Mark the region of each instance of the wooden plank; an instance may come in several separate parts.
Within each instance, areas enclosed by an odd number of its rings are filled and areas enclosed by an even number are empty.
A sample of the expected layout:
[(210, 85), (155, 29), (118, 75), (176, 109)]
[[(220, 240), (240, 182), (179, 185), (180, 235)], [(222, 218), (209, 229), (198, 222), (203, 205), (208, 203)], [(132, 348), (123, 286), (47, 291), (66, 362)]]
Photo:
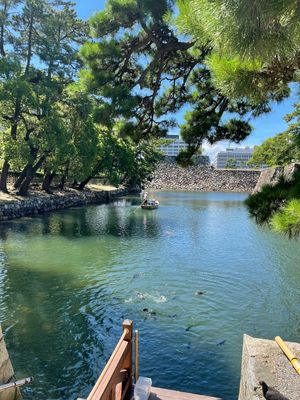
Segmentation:
[(124, 363), (124, 361), (127, 355), (131, 345), (130, 342), (123, 341), (120, 345), (111, 362), (108, 368), (102, 376), (102, 379), (97, 381), (97, 382), (89, 396), (87, 400), (95, 400), (106, 399), (109, 393), (113, 389), (114, 385), (120, 382), (120, 375), (123, 376), (120, 371)]
[(166, 389), (152, 387), (151, 390), (151, 394), (149, 398), (149, 400), (220, 400), (222, 399), (218, 398), (208, 396), (200, 395), (189, 393), (182, 392)]

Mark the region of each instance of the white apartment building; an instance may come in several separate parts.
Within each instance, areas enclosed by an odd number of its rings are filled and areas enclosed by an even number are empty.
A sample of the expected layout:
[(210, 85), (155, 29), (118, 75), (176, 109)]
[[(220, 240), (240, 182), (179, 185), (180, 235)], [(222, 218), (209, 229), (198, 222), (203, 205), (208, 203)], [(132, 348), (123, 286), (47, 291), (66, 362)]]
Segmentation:
[(159, 147), (160, 151), (162, 151), (165, 156), (168, 156), (175, 157), (179, 154), (181, 150), (183, 150), (187, 149), (188, 145), (188, 144), (183, 141), (179, 136), (180, 135), (168, 135), (165, 139), (169, 142), (165, 144), (160, 146)]
[(253, 147), (242, 147), (240, 148), (228, 148), (224, 151), (217, 153), (215, 163), (216, 168), (232, 168), (245, 169), (249, 168), (248, 162), (252, 156), (254, 149)]

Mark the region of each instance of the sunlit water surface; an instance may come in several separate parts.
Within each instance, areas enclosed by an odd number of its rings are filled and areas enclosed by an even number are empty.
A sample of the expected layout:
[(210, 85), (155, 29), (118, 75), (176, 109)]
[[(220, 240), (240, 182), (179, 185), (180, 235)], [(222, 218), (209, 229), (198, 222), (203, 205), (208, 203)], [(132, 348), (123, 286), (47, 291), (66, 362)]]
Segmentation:
[(66, 210), (35, 218), (25, 218), (0, 224), (0, 316), (10, 354), (18, 377), (34, 376), (34, 384), (24, 390), (25, 399), (55, 400), (70, 399), (86, 396), (119, 337), (122, 319), (131, 318), (140, 332), (140, 374), (151, 377), (154, 385), (222, 397), (226, 400), (237, 400), (243, 333), (271, 339), (278, 334), (289, 340), (299, 341), (300, 327), (300, 255), (299, 242), (289, 240), (258, 226), (249, 218), (243, 202), (247, 195), (236, 193), (212, 193), (160, 192), (155, 195), (161, 202), (160, 209), (153, 211), (144, 211), (137, 207), (139, 198), (125, 198), (113, 204)]

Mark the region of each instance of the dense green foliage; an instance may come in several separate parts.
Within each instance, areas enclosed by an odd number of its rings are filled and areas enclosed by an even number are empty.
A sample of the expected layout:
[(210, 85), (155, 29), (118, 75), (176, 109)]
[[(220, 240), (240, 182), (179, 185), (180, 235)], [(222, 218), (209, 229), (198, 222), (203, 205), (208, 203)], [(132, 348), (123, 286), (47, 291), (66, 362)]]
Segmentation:
[(120, 128), (120, 123), (115, 120), (113, 115), (99, 120), (99, 114), (103, 113), (103, 102), (98, 98), (93, 97), (77, 80), (78, 72), (83, 65), (78, 53), (80, 47), (88, 38), (88, 24), (78, 19), (72, 2), (65, 0), (0, 0), (0, 122), (2, 127), (0, 149), (0, 157), (3, 161), (0, 183), (0, 190), (7, 191), (7, 177), (10, 168), (22, 172), (14, 187), (22, 194), (26, 194), (34, 176), (37, 171), (44, 171), (43, 189), (50, 192), (50, 185), (55, 175), (60, 175), (62, 188), (66, 181), (73, 182), (82, 189), (91, 177), (99, 174), (116, 184), (141, 184), (150, 177), (158, 153), (150, 139), (148, 146), (133, 141), (128, 133)]
[(105, 9), (92, 17), (91, 22), (93, 39), (86, 43), (80, 51), (86, 67), (81, 73), (81, 83), (103, 101), (98, 113), (99, 122), (117, 119), (124, 122), (122, 130), (125, 134), (130, 133), (134, 140), (151, 136), (160, 136), (165, 134), (168, 128), (177, 126), (171, 115), (188, 104), (192, 110), (185, 115), (186, 122), (181, 126), (181, 135), (189, 145), (189, 149), (177, 158), (182, 165), (188, 165), (193, 154), (197, 152), (205, 138), (211, 143), (224, 139), (238, 142), (250, 134), (249, 115), (256, 115), (269, 110), (268, 101), (258, 102), (246, 101), (245, 99), (231, 100), (214, 87), (208, 67), (204, 65), (205, 58), (211, 53), (211, 46), (203, 43), (199, 45), (191, 38), (184, 38), (179, 34), (172, 18), (174, 14), (174, 2), (165, 0), (158, 2), (146, 0), (108, 0)]
[(261, 146), (255, 146), (253, 154), (249, 161), (249, 165), (259, 167), (262, 165), (266, 165), (270, 167), (285, 165), (290, 163), (295, 162), (300, 160), (300, 148), (297, 142), (297, 137), (293, 134), (289, 132), (284, 132), (264, 141)]
[[(47, 192), (55, 175), (60, 175), (62, 188), (66, 181), (81, 189), (97, 174), (115, 184), (142, 185), (150, 176), (159, 156), (156, 146), (157, 140), (165, 135), (168, 129), (178, 125), (172, 116), (186, 105), (189, 110), (185, 116), (185, 123), (180, 126), (182, 137), (190, 146), (176, 158), (181, 165), (190, 165), (192, 156), (200, 150), (203, 140), (214, 143), (220, 140), (241, 141), (251, 133), (249, 118), (270, 110), (270, 100), (281, 100), (288, 92), (287, 83), (291, 75), (285, 71), (285, 80), (281, 76), (282, 70), (269, 68), (281, 50), (281, 62), (287, 57), (287, 46), (293, 47), (291, 58), (298, 52), (295, 40), (297, 28), (290, 28), (287, 35), (283, 21), (292, 22), (291, 12), (297, 14), (290, 3), (288, 14), (281, 8), (270, 9), (259, 6), (255, 10), (258, 19), (267, 14), (270, 19), (259, 26), (262, 30), (250, 46), (249, 42), (254, 29), (239, 7), (234, 6), (234, 1), (228, 0), (224, 9), (219, 1), (192, 0), (179, 2), (180, 13), (178, 18), (175, 0), (152, 1), (146, 0), (107, 0), (105, 9), (91, 17), (89, 25), (77, 18), (72, 2), (65, 0), (2, 0), (0, 5), (0, 122), (2, 127), (0, 153), (3, 163), (0, 181), (0, 190), (7, 191), (7, 178), (10, 167), (22, 173), (14, 186), (20, 194), (26, 194), (37, 171), (44, 171), (43, 187)], [(235, 85), (241, 84), (239, 93), (225, 89), (227, 78), (221, 77), (222, 84), (218, 85), (217, 68), (235, 76)], [(276, 36), (265, 36), (266, 31), (273, 30), (274, 19), (278, 25), (279, 38), (273, 54), (267, 52), (266, 39), (277, 41)], [(252, 95), (243, 91), (252, 84)], [(221, 31), (225, 34), (221, 44), (218, 38)], [(242, 42), (239, 36), (244, 28), (245, 32)], [(240, 15), (239, 24), (233, 24)], [(252, 5), (246, 11), (252, 13)]]
[[(271, 227), (278, 232), (282, 232), (290, 236), (299, 236), (300, 232), (300, 215), (299, 211), (300, 197), (300, 172), (296, 172), (292, 181), (287, 182), (283, 178), (274, 186), (264, 186), (261, 192), (250, 196), (246, 202), (251, 213), (259, 223), (270, 222)], [(252, 159), (249, 162), (253, 165), (257, 165), (263, 163), (272, 166), (283, 166), (293, 162), (299, 162), (300, 158), (300, 105), (296, 104), (292, 113), (288, 114), (285, 118), (289, 123), (288, 129), (284, 132), (272, 138), (266, 140), (262, 145), (255, 148)]]
[(226, 95), (236, 97), (247, 96), (255, 100), (260, 100), (269, 96), (279, 98), (288, 93), (287, 82), (299, 81), (299, 58), (300, 48), (299, 44), (300, 30), (299, 22), (300, 12), (299, 3), (292, 0), (282, 0), (258, 1), (244, 0), (240, 1), (232, 0), (178, 0), (180, 12), (177, 23), (182, 32), (193, 36), (198, 43), (207, 43), (214, 49), (208, 56), (207, 61), (211, 68), (216, 86)]
[(277, 231), (281, 231), (290, 235), (297, 234), (299, 231), (300, 216), (298, 210), (299, 210), (300, 194), (300, 170), (294, 174), (293, 180), (288, 181), (282, 177), (276, 185), (265, 185), (260, 192), (258, 192), (250, 196), (246, 201), (248, 207), (251, 215), (256, 219), (258, 223), (266, 223), (271, 222), (271, 224)]
[(280, 211), (274, 214), (271, 219), (271, 225), (275, 232), (283, 232), (290, 237), (295, 237), (300, 235), (300, 200), (292, 199), (287, 204), (282, 207)]
[(236, 169), (237, 167), (237, 160), (233, 158), (228, 158), (226, 162), (225, 168), (230, 169)]
[(300, 173), (299, 171), (294, 174), (293, 180), (288, 181), (282, 177), (276, 185), (265, 185), (260, 192), (251, 195), (246, 201), (250, 213), (256, 220), (259, 224), (269, 223), (272, 228), (277, 232), (284, 233), (291, 237), (299, 236), (300, 232)]
[[(204, 61), (209, 67), (215, 87), (224, 95), (230, 98), (247, 99), (255, 103), (272, 100), (280, 100), (289, 94), (289, 88), (288, 83), (299, 81), (300, 57), (300, 27), (299, 23), (300, 11), (299, 3), (292, 0), (253, 1), (247, 0), (178, 0), (179, 12), (177, 24), (183, 34), (187, 34), (194, 38), (195, 45), (203, 45), (210, 46), (211, 50), (206, 56)], [(281, 181), (274, 187), (265, 187), (261, 193), (251, 196), (247, 202), (251, 213), (260, 222), (270, 221), (273, 228), (291, 235), (299, 233), (300, 218), (297, 206), (299, 179), (297, 174), (292, 182)], [(295, 112), (286, 117), (290, 124), (288, 131), (268, 140), (255, 150), (252, 161), (254, 165), (266, 164), (271, 166), (278, 165), (284, 165), (292, 161), (299, 160), (299, 105), (295, 105)]]

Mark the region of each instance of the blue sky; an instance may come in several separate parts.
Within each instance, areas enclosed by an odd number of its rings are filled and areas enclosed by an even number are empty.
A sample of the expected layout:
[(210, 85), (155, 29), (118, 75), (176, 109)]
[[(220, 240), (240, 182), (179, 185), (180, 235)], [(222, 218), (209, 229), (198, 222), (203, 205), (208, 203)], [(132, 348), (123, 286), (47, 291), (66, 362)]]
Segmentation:
[(82, 19), (88, 19), (91, 15), (97, 11), (101, 10), (104, 8), (105, 0), (73, 0), (76, 5), (77, 11), (79, 15)]
[[(261, 144), (266, 138), (271, 137), (283, 131), (287, 128), (287, 125), (283, 118), (286, 114), (292, 111), (293, 105), (297, 100), (297, 87), (294, 86), (290, 97), (279, 104), (274, 104), (272, 108), (272, 112), (268, 113), (250, 121), (253, 128), (253, 133), (241, 144), (252, 146)], [(80, 17), (86, 19), (94, 13), (103, 9), (104, 8), (105, 0), (75, 0), (77, 11)], [(226, 147), (228, 143), (219, 143), (218, 145), (213, 147), (212, 149), (207, 146), (205, 146), (207, 152), (211, 155), (222, 148)], [(182, 113), (178, 114), (179, 123), (182, 123)]]

